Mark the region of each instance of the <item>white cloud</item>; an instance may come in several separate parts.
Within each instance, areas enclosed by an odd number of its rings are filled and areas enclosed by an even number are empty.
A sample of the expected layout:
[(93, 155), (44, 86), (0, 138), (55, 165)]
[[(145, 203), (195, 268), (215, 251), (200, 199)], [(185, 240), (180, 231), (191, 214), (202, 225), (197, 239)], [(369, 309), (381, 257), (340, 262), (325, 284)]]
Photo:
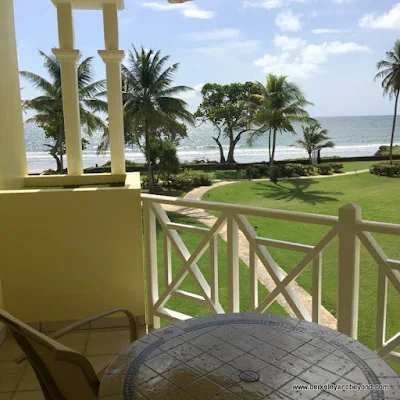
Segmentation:
[(327, 62), (330, 55), (335, 55), (346, 54), (354, 52), (371, 52), (368, 46), (362, 46), (352, 42), (344, 43), (337, 41), (332, 42), (325, 42), (319, 45), (309, 45), (301, 50), (300, 57), (292, 57), (291, 53), (287, 50), (280, 54), (276, 55), (267, 54), (260, 58), (254, 61), (254, 65), (262, 68), (264, 73), (273, 73), (281, 75), (286, 75), (291, 79), (310, 79), (321, 71), (320, 65)]
[(201, 91), (204, 85), (205, 84), (202, 83), (192, 86), (193, 90), (186, 92), (180, 94), (179, 97), (185, 100), (189, 100), (197, 98), (201, 96)]
[(271, 55), (267, 54), (265, 55), (261, 58), (254, 61), (254, 65), (260, 67), (267, 67), (282, 64), (286, 62), (290, 57), (290, 53), (286, 52), (279, 55)]
[(279, 35), (276, 35), (273, 41), (274, 45), (279, 48), (283, 51), (286, 52), (290, 52), (303, 47), (308, 43), (306, 41), (300, 38), (296, 37), (291, 37)]
[(245, 54), (252, 53), (259, 50), (261, 42), (258, 40), (240, 40), (238, 41), (226, 42), (213, 46), (209, 46), (199, 47), (195, 49), (196, 52), (212, 57), (223, 59), (230, 55)]
[(166, 11), (177, 10), (183, 15), (188, 18), (206, 19), (210, 19), (214, 17), (214, 12), (206, 10), (201, 9), (194, 3), (190, 3), (172, 4), (161, 2), (143, 2), (139, 4), (143, 7), (147, 7), (155, 11)]
[(373, 13), (367, 14), (362, 17), (359, 22), (359, 26), (364, 28), (377, 29), (400, 29), (400, 3), (396, 3), (388, 12), (381, 15), (377, 15), (377, 13)]
[(339, 29), (313, 29), (312, 32), (314, 34), (320, 35), (323, 34), (339, 34), (345, 32), (345, 30)]
[(301, 53), (301, 57), (303, 62), (308, 63), (319, 64), (327, 62), (328, 56), (333, 55), (345, 54), (355, 52), (371, 52), (370, 48), (367, 46), (358, 45), (357, 43), (351, 42), (344, 43), (339, 41), (332, 42), (325, 42), (319, 45), (308, 45)]
[(242, 32), (238, 29), (227, 28), (205, 32), (199, 32), (189, 33), (185, 35), (186, 38), (192, 41), (198, 42), (203, 41), (212, 41), (229, 40), (240, 39), (242, 36)]
[(300, 20), (300, 16), (298, 15), (294, 15), (292, 11), (288, 10), (277, 15), (275, 22), (279, 29), (283, 31), (290, 31), (295, 32), (301, 30), (302, 25)]
[(291, 3), (304, 3), (308, 1), (309, 0), (254, 0), (252, 1), (244, 1), (243, 4), (244, 7), (255, 7), (259, 8), (272, 9), (279, 8), (287, 6)]
[(352, 0), (332, 0), (333, 2), (333, 3), (341, 5), (339, 4), (343, 4), (348, 3), (354, 1)]
[(297, 59), (293, 62), (288, 62), (290, 54), (286, 52), (279, 55), (270, 55), (268, 54), (263, 57), (259, 59), (254, 61), (254, 64), (259, 67), (262, 67), (264, 73), (272, 73), (281, 75), (285, 75), (289, 77), (289, 79), (310, 79), (318, 73), (319, 69), (318, 65), (310, 63), (304, 63)]

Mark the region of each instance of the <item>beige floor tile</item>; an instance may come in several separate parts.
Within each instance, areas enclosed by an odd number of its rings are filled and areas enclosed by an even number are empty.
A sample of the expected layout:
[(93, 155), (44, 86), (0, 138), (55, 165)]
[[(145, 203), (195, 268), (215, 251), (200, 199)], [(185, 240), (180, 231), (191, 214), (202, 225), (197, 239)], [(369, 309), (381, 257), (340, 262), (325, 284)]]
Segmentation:
[(88, 356), (95, 355), (107, 355), (116, 354), (123, 350), (130, 342), (129, 333), (129, 329), (113, 329), (111, 330), (102, 330), (92, 331), (90, 334), (85, 354)]
[(27, 366), (23, 374), (22, 379), (17, 388), (18, 391), (32, 391), (41, 390), (40, 385), (35, 373), (30, 365), (27, 365)]
[(11, 400), (12, 396), (14, 393), (15, 392), (10, 392), (8, 393), (0, 393), (0, 400)]
[(23, 373), (26, 366), (26, 363), (19, 364), (19, 365), (13, 362), (0, 362), (0, 392), (10, 392), (15, 390), (21, 379)]
[(23, 392), (16, 392), (12, 400), (45, 400), (45, 398), (42, 392), (43, 391), (25, 391)]
[(70, 333), (65, 336), (61, 338), (57, 339), (57, 341), (61, 343), (65, 346), (71, 348), (71, 349), (83, 354), (85, 350), (88, 340), (90, 330), (86, 330), (84, 331), (79, 331)]
[(12, 361), (17, 357), (22, 354), (22, 351), (19, 346), (15, 341), (13, 337), (9, 335), (3, 343), (0, 348), (0, 362), (3, 361)]
[(87, 357), (88, 359), (91, 363), (96, 373), (97, 374), (98, 374), (104, 370), (111, 363), (115, 357), (115, 355), (101, 355), (97, 356), (89, 356)]

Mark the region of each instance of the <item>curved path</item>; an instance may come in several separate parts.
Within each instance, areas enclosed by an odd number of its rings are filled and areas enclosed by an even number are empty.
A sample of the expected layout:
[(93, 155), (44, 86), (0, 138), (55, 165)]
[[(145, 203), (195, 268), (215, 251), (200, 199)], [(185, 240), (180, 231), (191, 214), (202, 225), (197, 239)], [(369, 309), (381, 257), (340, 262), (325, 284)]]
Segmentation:
[[(208, 227), (212, 227), (218, 219), (211, 215), (206, 211), (202, 209), (196, 209), (179, 206), (165, 205), (164, 209), (169, 212), (174, 212), (197, 219), (201, 223)], [(204, 195), (209, 191), (217, 187), (238, 183), (244, 181), (221, 181), (209, 186), (205, 186), (194, 189), (185, 195), (184, 199), (197, 200), (201, 200)], [(312, 310), (312, 296), (294, 281), (291, 285), (296, 294), (301, 300), (310, 314)], [(258, 279), (266, 288), (270, 293), (274, 289), (276, 285), (264, 266), (258, 263)], [(241, 231), (239, 231), (239, 257), (248, 267), (250, 260), (249, 247), (247, 239)], [(322, 307), (321, 310), (321, 324), (333, 329), (337, 329), (337, 320), (329, 311)], [(304, 179), (327, 178), (363, 173), (368, 172), (368, 170), (361, 170), (356, 172), (349, 172), (341, 174), (324, 176), (323, 175), (294, 178), (285, 178), (288, 179)], [(285, 310), (290, 316), (295, 317), (295, 316), (289, 305), (283, 296), (279, 295), (276, 300)], [(227, 230), (226, 224), (219, 234), (227, 242)], [(265, 181), (269, 179), (257, 179), (254, 181)], [(288, 275), (282, 270), (284, 276)]]

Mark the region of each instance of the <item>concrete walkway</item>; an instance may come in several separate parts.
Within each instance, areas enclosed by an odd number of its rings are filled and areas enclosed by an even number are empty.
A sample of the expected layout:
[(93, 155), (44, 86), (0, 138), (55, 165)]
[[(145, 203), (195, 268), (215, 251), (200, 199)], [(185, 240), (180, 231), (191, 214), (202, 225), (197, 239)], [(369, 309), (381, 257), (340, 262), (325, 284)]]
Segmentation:
[[(201, 223), (208, 227), (212, 227), (216, 222), (217, 218), (211, 215), (206, 211), (202, 209), (196, 209), (183, 207), (179, 206), (165, 205), (164, 208), (167, 212), (174, 212), (197, 219)], [(210, 186), (197, 188), (186, 194), (185, 199), (196, 200), (201, 200), (204, 195), (209, 191), (218, 187), (241, 182), (242, 181), (221, 181)], [(294, 281), (291, 286), (296, 294), (301, 300), (308, 312), (312, 314), (312, 296)], [(272, 292), (276, 285), (264, 266), (259, 261), (257, 271), (259, 281), (264, 285), (269, 292)], [(243, 233), (239, 230), (239, 257), (248, 267), (250, 258), (249, 251), (249, 245), (247, 240)], [(321, 321), (322, 325), (335, 329), (337, 328), (337, 320), (329, 311), (322, 307), (321, 310)], [(362, 170), (355, 172), (349, 172), (341, 174), (324, 176), (315, 176), (295, 178), (286, 178), (289, 179), (304, 179), (329, 178), (368, 172), (368, 170)], [(290, 316), (295, 316), (289, 305), (282, 294), (277, 297), (278, 303), (283, 307)], [(227, 242), (227, 230), (226, 224), (219, 234)], [(265, 181), (269, 179), (258, 179), (254, 181)], [(282, 270), (284, 276), (288, 275)]]

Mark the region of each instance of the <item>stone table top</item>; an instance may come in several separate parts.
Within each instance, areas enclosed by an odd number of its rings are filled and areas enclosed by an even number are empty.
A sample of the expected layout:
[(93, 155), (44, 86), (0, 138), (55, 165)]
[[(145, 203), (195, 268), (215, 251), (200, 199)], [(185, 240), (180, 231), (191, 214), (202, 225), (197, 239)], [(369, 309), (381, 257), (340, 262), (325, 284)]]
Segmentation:
[(322, 326), (296, 319), (267, 314), (224, 314), (195, 318), (154, 331), (126, 347), (109, 366), (101, 382), (100, 399), (105, 400), (265, 400), (315, 399), (320, 400), (353, 399), (374, 400), (400, 400), (400, 377), (377, 354), (351, 338)]

